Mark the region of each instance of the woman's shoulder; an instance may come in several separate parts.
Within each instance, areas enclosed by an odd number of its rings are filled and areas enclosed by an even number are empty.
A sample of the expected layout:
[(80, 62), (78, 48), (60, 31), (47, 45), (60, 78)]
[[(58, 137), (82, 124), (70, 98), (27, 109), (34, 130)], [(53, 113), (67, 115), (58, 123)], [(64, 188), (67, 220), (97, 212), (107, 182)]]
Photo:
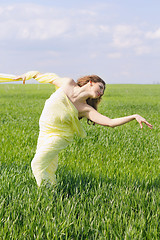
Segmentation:
[(62, 85), (61, 86), (64, 91), (66, 92), (70, 91), (68, 92), (72, 92), (72, 88), (73, 90), (75, 86), (77, 86), (76, 82), (71, 78), (66, 77), (61, 79), (62, 83)]
[(58, 87), (59, 88), (67, 88), (65, 87), (70, 86), (74, 84), (75, 83), (73, 79), (68, 77), (58, 77), (52, 81), (50, 81), (50, 83)]
[(69, 77), (62, 77), (64, 78), (60, 78), (62, 79), (64, 84), (72, 84), (76, 82), (71, 78)]

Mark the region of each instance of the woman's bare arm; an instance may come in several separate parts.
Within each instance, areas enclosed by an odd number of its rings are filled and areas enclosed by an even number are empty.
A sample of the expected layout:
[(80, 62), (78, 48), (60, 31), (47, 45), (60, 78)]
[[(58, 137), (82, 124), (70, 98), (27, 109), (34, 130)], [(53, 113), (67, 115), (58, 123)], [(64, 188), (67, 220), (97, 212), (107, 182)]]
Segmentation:
[(62, 78), (57, 75), (58, 74), (52, 73), (41, 73), (37, 71), (31, 71), (29, 72), (28, 72), (19, 76), (18, 76), (13, 80), (22, 80), (24, 85), (25, 83), (25, 81), (30, 79), (33, 78), (39, 82), (42, 83), (50, 83), (58, 87), (61, 87), (67, 84), (72, 81), (74, 81), (70, 78)]
[(129, 116), (118, 118), (112, 119), (105, 116), (99, 113), (93, 108), (89, 106), (88, 108), (87, 106), (87, 111), (85, 113), (85, 117), (86, 117), (96, 123), (100, 125), (111, 127), (113, 128), (114, 127), (122, 125), (131, 121), (135, 119), (139, 123), (141, 128), (143, 128), (142, 122), (143, 123), (145, 123), (148, 127), (152, 129), (152, 125), (145, 120), (144, 118), (137, 114), (136, 114)]

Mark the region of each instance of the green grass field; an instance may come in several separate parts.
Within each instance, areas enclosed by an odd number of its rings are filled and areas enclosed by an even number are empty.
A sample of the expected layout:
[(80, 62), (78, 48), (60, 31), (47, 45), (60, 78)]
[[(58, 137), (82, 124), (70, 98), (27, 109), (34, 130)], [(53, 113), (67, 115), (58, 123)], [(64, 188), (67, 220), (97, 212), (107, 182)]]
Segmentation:
[(90, 127), (83, 118), (82, 123), (87, 133), (87, 137), (83, 139), (76, 136), (72, 144), (59, 154), (59, 166), (57, 172), (57, 188), (38, 188), (31, 170), (30, 164), (35, 152), (38, 133), (38, 121), (45, 101), (55, 89), (50, 85), (12, 85), (6, 84), (0, 86), (0, 194), (0, 239), (31, 240), (74, 239), (137, 239), (160, 239), (160, 170), (159, 147), (160, 95), (160, 85), (108, 85), (107, 89), (99, 108), (100, 112), (111, 118), (120, 117), (136, 113), (142, 115), (155, 127), (151, 130), (146, 126), (141, 130), (138, 123), (134, 121), (114, 129), (96, 125)]

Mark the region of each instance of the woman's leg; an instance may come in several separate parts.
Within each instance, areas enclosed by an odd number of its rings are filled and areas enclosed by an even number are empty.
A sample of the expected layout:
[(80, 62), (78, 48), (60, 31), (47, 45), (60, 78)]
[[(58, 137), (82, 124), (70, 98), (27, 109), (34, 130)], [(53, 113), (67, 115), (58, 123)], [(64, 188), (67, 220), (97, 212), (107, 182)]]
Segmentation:
[(36, 153), (31, 163), (32, 170), (38, 185), (39, 186), (41, 185), (42, 179), (44, 179), (54, 184), (55, 184), (56, 180), (55, 173), (57, 169), (58, 163), (58, 153), (66, 147), (69, 143), (69, 142), (64, 139), (57, 136), (52, 137), (48, 137), (48, 138), (45, 136), (46, 137), (41, 139), (37, 142), (39, 143), (38, 146)]

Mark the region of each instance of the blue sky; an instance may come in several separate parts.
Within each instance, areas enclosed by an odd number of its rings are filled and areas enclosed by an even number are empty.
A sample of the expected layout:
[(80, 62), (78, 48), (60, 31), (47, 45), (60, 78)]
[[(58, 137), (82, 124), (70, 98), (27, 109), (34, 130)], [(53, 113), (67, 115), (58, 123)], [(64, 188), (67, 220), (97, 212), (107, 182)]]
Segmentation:
[(30, 1), (24, 0), (17, 1), (5, 0), (1, 0), (0, 9), (0, 73), (21, 74), (30, 70), (37, 70), (41, 72), (54, 72), (61, 76), (71, 77), (76, 80), (80, 76), (92, 74), (96, 74), (103, 78), (107, 83), (132, 83), (145, 84), (160, 83), (160, 13), (159, 15), (160, 4), (160, 0), (136, 0), (132, 1), (128, 0), (93, 0), (69, 1), (61, 0), (57, 1), (47, 0)]

